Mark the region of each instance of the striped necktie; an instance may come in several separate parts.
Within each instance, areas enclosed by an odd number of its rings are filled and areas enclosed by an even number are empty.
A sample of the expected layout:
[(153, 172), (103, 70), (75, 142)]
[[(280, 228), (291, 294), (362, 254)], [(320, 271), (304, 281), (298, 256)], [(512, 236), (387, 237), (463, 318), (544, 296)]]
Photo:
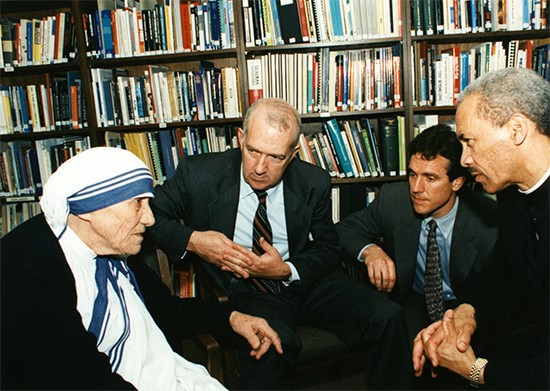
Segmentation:
[[(253, 226), (253, 236), (252, 251), (258, 255), (262, 255), (264, 252), (259, 242), (261, 236), (270, 244), (273, 244), (271, 226), (268, 219), (266, 201), (267, 191), (255, 191), (258, 197), (259, 203), (254, 219)], [(255, 278), (251, 277), (250, 279), (256, 288), (263, 292), (269, 292), (273, 294), (278, 294), (281, 292), (280, 281), (264, 278)]]

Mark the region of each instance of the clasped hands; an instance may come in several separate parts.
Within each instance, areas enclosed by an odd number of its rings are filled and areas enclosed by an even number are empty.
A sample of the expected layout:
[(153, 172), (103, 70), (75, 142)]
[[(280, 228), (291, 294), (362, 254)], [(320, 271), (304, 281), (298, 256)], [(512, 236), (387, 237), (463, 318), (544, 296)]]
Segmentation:
[(437, 377), (437, 367), (444, 367), (467, 379), (469, 378), (470, 370), (476, 359), (474, 352), (470, 344), (471, 338), (476, 329), (475, 312), (474, 308), (470, 305), (466, 304), (462, 304), (454, 310), (447, 310), (444, 315), (442, 320), (433, 323), (429, 326), (419, 332), (414, 341), (412, 356), (414, 370), (417, 377), (421, 376), (426, 360), (430, 360), (432, 367), (432, 377)]
[(202, 258), (226, 271), (233, 273), (238, 278), (242, 278), (257, 277), (275, 279), (287, 279), (291, 274), (290, 268), (282, 259), (278, 251), (263, 238), (260, 238), (260, 244), (265, 253), (260, 256), (248, 249), (234, 242), (221, 233), (214, 231), (194, 231), (189, 239), (188, 250), (195, 252)]

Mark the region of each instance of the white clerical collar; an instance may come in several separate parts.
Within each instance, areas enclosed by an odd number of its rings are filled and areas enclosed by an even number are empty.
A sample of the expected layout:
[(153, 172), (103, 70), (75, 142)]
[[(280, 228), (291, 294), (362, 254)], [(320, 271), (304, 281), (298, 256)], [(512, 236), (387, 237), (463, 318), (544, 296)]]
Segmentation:
[(536, 184), (529, 189), (523, 191), (519, 189), (518, 190), (519, 192), (523, 194), (528, 195), (532, 193), (542, 186), (545, 182), (550, 176), (550, 167), (546, 172)]

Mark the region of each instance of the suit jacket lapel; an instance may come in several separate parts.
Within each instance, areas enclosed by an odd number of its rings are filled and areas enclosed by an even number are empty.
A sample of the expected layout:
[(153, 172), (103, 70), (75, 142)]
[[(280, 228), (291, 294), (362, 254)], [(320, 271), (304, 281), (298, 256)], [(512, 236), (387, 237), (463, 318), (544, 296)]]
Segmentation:
[(461, 296), (465, 283), (478, 253), (476, 249), (470, 244), (476, 233), (473, 223), (470, 220), (471, 211), (469, 209), (466, 200), (460, 202), (453, 230), (451, 247), (450, 252), (450, 270), (451, 284), (456, 295)]
[(220, 191), (218, 197), (211, 201), (208, 207), (209, 218), (212, 225), (212, 229), (225, 234), (228, 238), (232, 239), (233, 237), (236, 219), (240, 186), (240, 171), (241, 167), (240, 154), (235, 157), (223, 172), (219, 173), (219, 186)]
[(290, 258), (294, 255), (296, 250), (300, 245), (298, 239), (307, 237), (307, 232), (304, 232), (304, 227), (310, 226), (307, 222), (311, 221), (311, 216), (312, 212), (308, 206), (301, 201), (293, 191), (291, 184), (291, 181), (284, 181), (284, 192), (285, 214), (288, 235), (289, 253)]

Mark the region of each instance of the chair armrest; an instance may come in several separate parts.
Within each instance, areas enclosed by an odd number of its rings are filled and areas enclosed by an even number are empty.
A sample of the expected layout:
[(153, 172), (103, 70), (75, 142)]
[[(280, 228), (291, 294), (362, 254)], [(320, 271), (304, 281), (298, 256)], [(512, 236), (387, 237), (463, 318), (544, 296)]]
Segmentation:
[(196, 344), (203, 352), (207, 358), (206, 366), (209, 373), (221, 383), (224, 384), (224, 374), (223, 367), (222, 350), (218, 342), (212, 335), (208, 334), (196, 334), (193, 338)]

